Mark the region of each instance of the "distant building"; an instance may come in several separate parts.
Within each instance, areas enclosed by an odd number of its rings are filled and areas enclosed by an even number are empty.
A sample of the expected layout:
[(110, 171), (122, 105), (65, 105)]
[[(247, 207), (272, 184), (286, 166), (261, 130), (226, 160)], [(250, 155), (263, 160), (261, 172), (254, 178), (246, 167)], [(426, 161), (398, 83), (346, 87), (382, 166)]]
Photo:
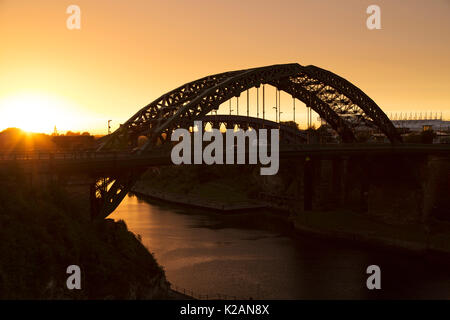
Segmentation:
[[(438, 119), (437, 115), (433, 118), (426, 117), (422, 118), (416, 116), (404, 114), (405, 115), (400, 114), (390, 118), (391, 121), (401, 135), (404, 137), (414, 136), (419, 134), (424, 131), (430, 130), (434, 131), (435, 135), (432, 143), (450, 143), (450, 121), (444, 120), (443, 121), (442, 116)], [(376, 128), (370, 127), (363, 124), (357, 127), (355, 131), (358, 140), (368, 135), (367, 142), (389, 142), (386, 136)], [(325, 120), (319, 117), (318, 119), (323, 127), (326, 128), (335, 139), (339, 139), (337, 133), (332, 130)], [(346, 120), (350, 123), (352, 123), (352, 118), (347, 116)]]
[(441, 119), (420, 119), (418, 120), (391, 120), (395, 127), (401, 129), (408, 129), (413, 132), (428, 130), (439, 131), (450, 131), (450, 121), (446, 121)]
[(417, 134), (429, 130), (434, 132), (434, 136), (432, 139), (432, 143), (450, 143), (450, 121), (443, 120), (441, 115), (439, 119), (437, 115), (433, 117), (427, 117), (425, 112), (425, 117), (423, 118), (415, 116), (405, 114), (405, 115), (400, 114), (399, 118), (394, 117), (391, 121), (394, 125), (403, 135), (405, 140), (410, 140), (415, 141), (417, 138)]

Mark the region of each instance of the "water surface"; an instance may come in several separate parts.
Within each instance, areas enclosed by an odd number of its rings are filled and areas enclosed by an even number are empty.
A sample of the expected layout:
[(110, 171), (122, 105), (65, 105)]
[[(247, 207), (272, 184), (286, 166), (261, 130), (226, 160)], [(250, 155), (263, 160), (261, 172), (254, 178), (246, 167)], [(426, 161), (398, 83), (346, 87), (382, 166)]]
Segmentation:
[[(450, 265), (439, 260), (406, 254), (402, 252), (364, 246), (348, 242), (319, 239), (314, 237), (300, 236), (293, 237), (279, 228), (252, 228), (242, 226), (241, 220), (258, 220), (258, 212), (243, 216), (235, 215), (230, 219), (219, 214), (211, 214), (201, 210), (189, 209), (173, 205), (148, 202), (129, 195), (110, 218), (125, 220), (130, 230), (141, 236), (144, 244), (164, 268), (168, 279), (173, 285), (191, 290), (196, 294), (213, 296), (220, 294), (241, 298), (268, 299), (354, 299), (377, 298), (432, 298), (445, 299), (450, 298)], [(366, 286), (366, 267), (372, 264), (380, 265), (382, 290), (369, 291)]]

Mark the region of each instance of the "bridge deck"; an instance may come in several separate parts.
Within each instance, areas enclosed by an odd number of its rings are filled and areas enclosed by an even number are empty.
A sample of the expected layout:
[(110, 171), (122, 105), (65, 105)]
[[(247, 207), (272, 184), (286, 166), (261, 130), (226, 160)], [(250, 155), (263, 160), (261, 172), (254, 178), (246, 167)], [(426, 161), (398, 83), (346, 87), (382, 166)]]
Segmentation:
[[(43, 172), (81, 172), (99, 174), (103, 174), (136, 168), (166, 165), (171, 165), (170, 149), (164, 149), (140, 155), (123, 152), (58, 152), (54, 153), (44, 152), (10, 153), (0, 153), (0, 171), (6, 171), (16, 168), (23, 168)], [(398, 156), (415, 155), (421, 156), (434, 155), (450, 156), (450, 145), (429, 145), (403, 144), (399, 145), (383, 144), (321, 144), (317, 145), (309, 144), (293, 145), (280, 147), (279, 153), (280, 159), (291, 159), (309, 156), (309, 157), (332, 158), (338, 156), (387, 156), (394, 155)]]

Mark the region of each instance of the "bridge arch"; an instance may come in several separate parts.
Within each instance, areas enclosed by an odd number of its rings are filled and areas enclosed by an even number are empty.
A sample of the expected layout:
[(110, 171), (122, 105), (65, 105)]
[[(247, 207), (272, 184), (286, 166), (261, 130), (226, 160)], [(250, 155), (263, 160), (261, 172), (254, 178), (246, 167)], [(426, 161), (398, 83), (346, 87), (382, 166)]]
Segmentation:
[[(401, 137), (389, 119), (373, 100), (368, 97), (364, 92), (348, 81), (329, 71), (313, 66), (302, 66), (296, 63), (292, 63), (220, 73), (202, 78), (183, 85), (163, 95), (140, 110), (110, 135), (101, 140), (99, 150), (123, 148), (127, 148), (142, 135), (148, 137), (147, 142), (140, 148), (140, 152), (149, 152), (160, 141), (168, 141), (174, 129), (191, 125), (196, 120), (202, 120), (212, 111), (218, 109), (221, 104), (251, 88), (267, 84), (274, 86), (279, 90), (284, 91), (303, 102), (319, 114), (340, 136), (343, 142), (356, 142), (355, 130), (358, 126), (365, 125), (377, 128), (393, 143), (401, 143)], [(143, 172), (138, 170), (134, 172), (104, 179), (102, 183), (97, 183), (93, 190), (95, 216), (106, 217), (117, 207)]]
[(142, 149), (149, 150), (158, 138), (163, 139), (170, 136), (172, 130), (202, 118), (212, 111), (218, 109), (219, 105), (231, 98), (238, 96), (245, 90), (265, 84), (270, 84), (300, 100), (319, 114), (341, 137), (344, 142), (356, 142), (354, 129), (362, 124), (377, 128), (386, 135), (392, 143), (401, 142), (401, 138), (388, 118), (380, 108), (361, 90), (348, 81), (329, 71), (313, 66), (304, 66), (294, 63), (227, 72), (209, 76), (190, 82), (173, 90), (157, 99), (140, 110), (126, 122), (107, 139), (100, 148), (105, 148), (123, 145), (137, 135), (145, 135), (150, 138), (149, 143)]

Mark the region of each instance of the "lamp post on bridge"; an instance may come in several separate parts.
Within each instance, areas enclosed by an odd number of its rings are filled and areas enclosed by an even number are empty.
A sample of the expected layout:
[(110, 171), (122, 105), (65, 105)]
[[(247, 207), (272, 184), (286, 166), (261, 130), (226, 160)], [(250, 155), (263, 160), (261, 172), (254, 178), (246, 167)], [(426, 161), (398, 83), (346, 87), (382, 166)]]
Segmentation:
[(247, 117), (249, 117), (249, 91), (247, 88)]
[(263, 104), (262, 106), (263, 108), (263, 113), (262, 111), (263, 115), (263, 121), (265, 118), (265, 86), (263, 83), (263, 102), (262, 100)]
[(280, 123), (281, 121), (281, 112), (282, 114), (281, 109), (281, 92), (282, 91), (278, 90), (278, 119)]
[(293, 120), (295, 124), (295, 97), (293, 97)]
[(259, 118), (259, 87), (255, 88), (257, 89), (257, 118)]
[(275, 107), (272, 108), (275, 109), (276, 121), (274, 122), (278, 122), (278, 90), (275, 86)]

